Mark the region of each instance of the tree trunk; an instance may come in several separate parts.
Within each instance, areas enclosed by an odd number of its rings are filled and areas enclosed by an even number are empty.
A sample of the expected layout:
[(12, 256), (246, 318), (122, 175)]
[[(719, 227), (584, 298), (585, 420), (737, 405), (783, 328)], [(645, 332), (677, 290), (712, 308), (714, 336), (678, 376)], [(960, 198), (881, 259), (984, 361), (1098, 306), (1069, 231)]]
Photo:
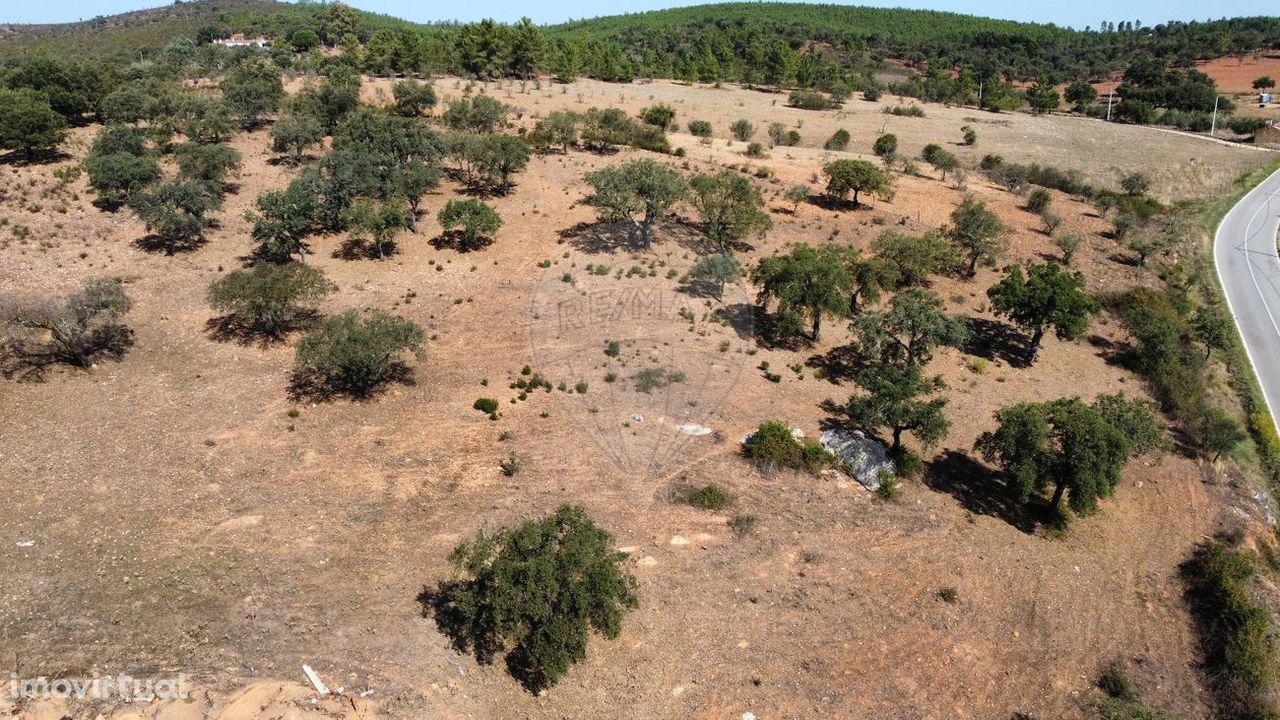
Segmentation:
[(967, 270), (967, 275), (970, 279), (976, 276), (976, 266), (981, 254), (975, 252), (971, 254)]
[(820, 339), (821, 311), (815, 311), (813, 315), (812, 328), (812, 336), (813, 342), (817, 343)]
[(1051, 502), (1051, 509), (1055, 511), (1057, 510), (1066, 488), (1066, 484), (1063, 482), (1058, 482), (1055, 487), (1055, 490)]
[(647, 250), (651, 249), (651, 227), (652, 221), (646, 217), (644, 220), (639, 223), (643, 248)]
[(859, 190), (855, 189), (853, 192), (853, 206), (858, 208), (859, 204)]
[(894, 426), (892, 436), (892, 444), (890, 450), (891, 453), (896, 453), (901, 447), (901, 433), (903, 432), (903, 428)]
[(859, 314), (858, 291), (853, 291), (850, 296), (849, 309), (850, 316), (855, 316)]
[(1033, 364), (1036, 360), (1042, 339), (1045, 331), (1044, 328), (1038, 328), (1033, 334), (1026, 360), (1028, 365)]

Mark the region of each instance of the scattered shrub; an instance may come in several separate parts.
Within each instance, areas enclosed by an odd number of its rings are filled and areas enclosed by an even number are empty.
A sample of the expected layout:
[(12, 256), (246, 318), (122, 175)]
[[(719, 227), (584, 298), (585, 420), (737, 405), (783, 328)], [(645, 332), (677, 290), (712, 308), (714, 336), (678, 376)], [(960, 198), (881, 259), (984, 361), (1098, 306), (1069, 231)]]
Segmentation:
[(84, 282), (82, 288), (63, 301), (44, 300), (32, 301), (8, 300), (0, 305), (0, 328), (3, 332), (3, 344), (0, 348), (6, 355), (27, 367), (38, 378), (46, 366), (57, 363), (68, 364), (77, 367), (88, 367), (99, 357), (120, 358), (132, 342), (132, 331), (118, 320), (129, 310), (131, 303), (118, 278), (90, 278)]
[(727, 494), (716, 485), (710, 484), (689, 492), (686, 499), (688, 504), (699, 509), (715, 511), (722, 509), (729, 501)]
[(325, 319), (298, 343), (295, 356), (294, 385), (296, 393), (325, 395), (333, 393), (347, 394), (356, 397), (367, 397), (382, 384), (402, 374), (403, 366), (396, 358), (404, 352), (419, 354), (423, 339), (423, 331), (418, 325), (406, 319), (378, 311), (363, 318), (353, 310)]
[(457, 648), (470, 650), (483, 662), (504, 651), (509, 671), (532, 693), (555, 685), (575, 663), (585, 658), (588, 639), (592, 631), (612, 640), (619, 635), (624, 614), (638, 606), (634, 579), (621, 568), (627, 554), (615, 551), (612, 537), (593, 523), (580, 506), (563, 505), (552, 515), (491, 534), (481, 533), (457, 546), (448, 559), (463, 578), (441, 584), (435, 593), (424, 593), (423, 604), (434, 609), (437, 623), (453, 640)]
[(846, 149), (851, 139), (848, 131), (842, 128), (836, 131), (824, 144), (824, 150), (842, 151)]
[(260, 335), (267, 338), (279, 338), (297, 325), (300, 320), (313, 312), (305, 306), (320, 300), (338, 288), (318, 268), (297, 262), (290, 262), (282, 265), (259, 263), (248, 269), (235, 270), (212, 283), (207, 292), (207, 301), (211, 308), (225, 315), (217, 320), (221, 333), (228, 335)]

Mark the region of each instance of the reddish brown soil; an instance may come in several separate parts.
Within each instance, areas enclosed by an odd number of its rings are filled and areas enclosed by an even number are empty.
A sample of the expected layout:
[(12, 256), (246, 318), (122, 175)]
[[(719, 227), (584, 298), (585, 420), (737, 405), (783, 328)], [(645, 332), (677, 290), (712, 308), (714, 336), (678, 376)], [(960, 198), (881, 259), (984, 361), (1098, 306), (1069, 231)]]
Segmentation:
[[(1145, 393), (1141, 380), (1109, 361), (1107, 344), (1124, 339), (1104, 318), (1081, 343), (1049, 341), (1032, 369), (1009, 365), (998, 352), (983, 372), (962, 352), (942, 352), (931, 367), (948, 379), (952, 428), (928, 482), (909, 481), (899, 502), (884, 502), (837, 476), (761, 475), (737, 457), (737, 439), (766, 418), (783, 418), (816, 435), (826, 399), (843, 402), (854, 388), (787, 369), (848, 342), (842, 323), (832, 321), (820, 346), (793, 351), (760, 346), (749, 329), (710, 321), (718, 302), (681, 293), (666, 271), (684, 272), (695, 258), (696, 236), (678, 225), (664, 230), (651, 253), (559, 232), (593, 218), (583, 205), (583, 172), (634, 157), (574, 153), (534, 158), (509, 197), (492, 200), (506, 222), (493, 245), (471, 254), (433, 248), (434, 214), (459, 188), (449, 184), (428, 198), (418, 234), (397, 237), (400, 252), (385, 262), (334, 259), (341, 237), (319, 238), (314, 259), (342, 289), (322, 310), (374, 307), (392, 310), (423, 324), (432, 338), (410, 384), (394, 386), (373, 401), (294, 405), (286, 394), (293, 343), (263, 348), (216, 342), (205, 333), (204, 288), (250, 249), (245, 211), (259, 192), (287, 183), (291, 170), (271, 164), (264, 132), (237, 138), (246, 166), (205, 248), (170, 258), (135, 248), (143, 228), (128, 214), (96, 210), (82, 178), (57, 191), (51, 172), (80, 158), (95, 128), (77, 130), (71, 159), (54, 165), (0, 168), (4, 199), (0, 288), (34, 294), (66, 293), (84, 277), (107, 273), (127, 278), (137, 343), (126, 357), (85, 372), (57, 371), (44, 383), (0, 382), (0, 471), (8, 500), (0, 508), (0, 647), (20, 675), (187, 671), (213, 693), (206, 705), (221, 708), (240, 687), (260, 679), (300, 682), (302, 662), (350, 693), (367, 690), (387, 717), (699, 717), (1006, 718), (1016, 710), (1054, 719), (1085, 716), (1099, 669), (1115, 657), (1132, 658), (1146, 698), (1189, 719), (1210, 716), (1176, 567), (1221, 518), (1246, 505), (1193, 461), (1176, 455), (1131, 465), (1116, 497), (1060, 538), (1015, 527), (995, 497), (990, 474), (972, 461), (972, 442), (1007, 402), (1106, 392)], [(642, 602), (617, 641), (593, 640), (587, 660), (541, 697), (525, 693), (504, 671), (456, 654), (414, 600), (423, 588), (449, 576), (446, 554), (464, 536), (548, 512), (562, 502), (580, 503), (633, 554)], [(928, 106), (926, 119), (890, 118), (866, 102), (842, 112), (810, 113), (784, 108), (779, 95), (659, 83), (618, 87), (584, 82), (521, 93), (517, 83), (490, 90), (531, 116), (556, 108), (675, 102), (681, 122), (706, 117), (717, 127), (711, 146), (675, 133), (691, 171), (745, 163), (770, 167), (776, 179), (759, 182), (769, 195), (812, 176), (831, 154), (818, 148), (836, 127), (849, 127), (858, 154), (885, 128), (899, 133), (909, 154), (928, 141), (956, 140), (969, 111)], [(967, 164), (988, 152), (1079, 168), (1101, 183), (1138, 168), (1153, 172), (1167, 198), (1206, 193), (1259, 161), (1255, 153), (1143, 130), (1064, 118), (983, 115), (978, 148), (955, 148)], [(941, 225), (964, 193), (929, 176), (900, 178), (896, 199), (842, 212), (771, 203), (776, 228), (743, 259), (750, 261), (799, 241), (866, 245), (887, 226), (917, 232)], [(1131, 265), (1088, 207), (1054, 193), (1067, 230), (1085, 235), (1078, 262), (1096, 291), (1155, 281)], [(1010, 261), (1036, 260), (1055, 251), (1022, 201), (971, 174), (967, 186), (1014, 227)], [(803, 144), (752, 162), (723, 137), (730, 119), (802, 124)], [(606, 314), (576, 325), (557, 324), (543, 312), (577, 288), (610, 298), (642, 298), (639, 315)], [(552, 391), (513, 405), (507, 385), (527, 362), (556, 382), (589, 382), (585, 396)], [(986, 269), (972, 283), (942, 278), (933, 285), (954, 311), (985, 316), (985, 289), (997, 275)], [(721, 484), (735, 496), (728, 511), (710, 514), (668, 500), (678, 482)], [(629, 375), (651, 362), (687, 373), (687, 380), (649, 396), (630, 390)], [(292, 687), (281, 697), (259, 688), (246, 704), (302, 712), (309, 706)], [(500, 399), (504, 417), (494, 423), (470, 407), (483, 394)], [(740, 319), (753, 291), (731, 287), (724, 302)], [(751, 532), (738, 538), (726, 526), (733, 513), (759, 518)], [(497, 464), (513, 450), (526, 460), (519, 475), (504, 478)], [(692, 440), (671, 429), (687, 420), (719, 432)], [(600, 351), (609, 338), (624, 341), (624, 357), (610, 362)], [(656, 275), (615, 279), (615, 272), (652, 263)], [(784, 378), (774, 385), (756, 367), (764, 360)], [(955, 605), (938, 599), (943, 587), (957, 588)], [(608, 276), (588, 275), (586, 264), (610, 266)], [(442, 94), (458, 96), (458, 82), (444, 80)], [(1194, 178), (1184, 186), (1167, 167)]]

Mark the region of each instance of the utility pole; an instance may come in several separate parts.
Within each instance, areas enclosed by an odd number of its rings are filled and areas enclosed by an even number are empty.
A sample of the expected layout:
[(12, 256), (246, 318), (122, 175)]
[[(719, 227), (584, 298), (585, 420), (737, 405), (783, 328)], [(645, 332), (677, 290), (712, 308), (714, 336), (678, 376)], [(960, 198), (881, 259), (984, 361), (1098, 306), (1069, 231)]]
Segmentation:
[(1218, 107), (1220, 96), (1215, 95), (1215, 103), (1212, 117), (1211, 126), (1210, 136), (1213, 137), (1216, 131), (1216, 118), (1218, 111)]
[(982, 101), (983, 95), (984, 81), (980, 80), (979, 92), (978, 101), (978, 109), (982, 111), (983, 107)]
[(1109, 123), (1111, 121), (1113, 100), (1114, 100), (1114, 89), (1112, 89), (1109, 94), (1108, 98), (1107, 115), (1106, 119)]

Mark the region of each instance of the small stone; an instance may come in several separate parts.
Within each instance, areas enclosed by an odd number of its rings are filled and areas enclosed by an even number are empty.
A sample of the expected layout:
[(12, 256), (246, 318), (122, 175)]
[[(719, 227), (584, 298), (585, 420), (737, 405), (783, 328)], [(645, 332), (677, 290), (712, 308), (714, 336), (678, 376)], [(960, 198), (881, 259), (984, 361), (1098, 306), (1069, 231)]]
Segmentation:
[(670, 544), (674, 546), (682, 546), (689, 545), (690, 541), (682, 536), (676, 535), (670, 539)]

